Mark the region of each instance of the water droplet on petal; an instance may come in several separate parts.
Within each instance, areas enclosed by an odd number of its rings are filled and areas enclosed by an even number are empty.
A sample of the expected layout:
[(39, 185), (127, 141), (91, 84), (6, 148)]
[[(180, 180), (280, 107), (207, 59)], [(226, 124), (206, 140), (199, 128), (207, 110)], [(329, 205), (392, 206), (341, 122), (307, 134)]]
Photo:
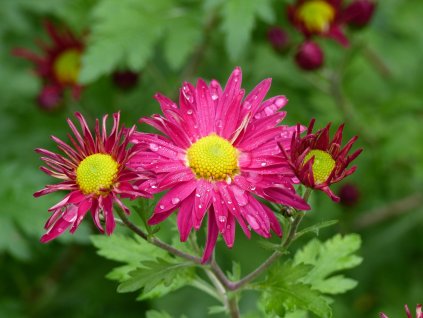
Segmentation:
[(216, 94), (212, 94), (211, 97), (213, 101), (214, 99), (214, 101), (218, 99), (218, 95)]
[(244, 108), (247, 109), (251, 109), (251, 103), (249, 101), (245, 101), (243, 105)]
[(196, 193), (195, 196), (199, 198), (202, 196), (198, 193)]
[(154, 143), (150, 143), (149, 146), (152, 151), (157, 151), (159, 150), (159, 146), (158, 145)]
[(163, 210), (165, 207), (164, 205), (160, 205), (159, 208)]
[(187, 114), (190, 115), (194, 114), (193, 113), (193, 111), (194, 110), (191, 109), (187, 110)]
[(173, 202), (171, 203), (175, 205), (178, 204), (180, 201), (180, 199), (176, 197), (174, 198), (172, 198), (171, 202)]
[(151, 188), (156, 189), (157, 187), (157, 185), (151, 185)]
[(222, 120), (218, 120), (216, 123), (216, 126), (220, 128), (224, 127), (223, 126), (223, 124)]
[(229, 200), (227, 201), (228, 205), (232, 204), (232, 201)]
[(226, 222), (226, 217), (224, 216), (219, 216), (218, 218), (219, 222), (223, 223)]
[(260, 227), (258, 223), (255, 218), (251, 215), (247, 215), (246, 218), (249, 224), (254, 230), (258, 230)]
[(257, 188), (253, 185), (251, 185), (250, 188), (251, 191), (255, 191), (256, 189)]
[(268, 164), (266, 162), (262, 162), (261, 165), (263, 167), (264, 167)]

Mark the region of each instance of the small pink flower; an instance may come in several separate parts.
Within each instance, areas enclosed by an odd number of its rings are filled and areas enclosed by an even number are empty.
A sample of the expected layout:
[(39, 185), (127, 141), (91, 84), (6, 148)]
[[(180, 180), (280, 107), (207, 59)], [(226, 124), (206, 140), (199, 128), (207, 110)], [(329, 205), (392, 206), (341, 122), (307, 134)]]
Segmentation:
[(42, 155), (41, 159), (45, 162), (46, 166), (41, 167), (42, 171), (51, 176), (62, 180), (60, 184), (48, 185), (33, 195), (37, 197), (61, 190), (70, 192), (61, 201), (49, 209), (52, 214), (45, 226), (47, 233), (42, 236), (41, 242), (45, 243), (57, 237), (70, 227), (70, 232), (74, 233), (88, 211), (90, 211), (95, 224), (101, 232), (105, 232), (100, 221), (100, 215), (104, 218), (106, 234), (110, 235), (115, 227), (115, 222), (113, 212), (114, 203), (129, 215), (129, 209), (121, 202), (120, 197), (132, 198), (150, 196), (136, 187), (133, 182), (142, 180), (144, 176), (129, 169), (127, 163), (136, 153), (135, 147), (128, 148), (129, 138), (133, 135), (135, 128), (125, 129), (119, 127), (120, 113), (113, 114), (113, 126), (111, 132), (107, 134), (106, 127), (107, 115), (103, 117), (102, 126), (96, 120), (95, 132), (93, 137), (84, 118), (80, 113), (75, 114), (80, 124), (82, 135), (72, 121), (68, 119), (68, 123), (74, 136), (68, 134), (71, 144), (67, 144), (58, 138), (52, 136), (58, 147), (64, 155), (56, 153), (43, 149), (35, 149), (38, 153)]
[(272, 26), (274, 27), (269, 28), (267, 32), (267, 38), (274, 50), (280, 53), (284, 53), (287, 52), (290, 47), (291, 42), (290, 39), (289, 35), (285, 30), (280, 27), (276, 26)]
[[(341, 199), (333, 193), (329, 187), (332, 184), (340, 181), (355, 172), (357, 166), (347, 169), (348, 165), (362, 152), (362, 148), (349, 155), (348, 154), (352, 146), (358, 137), (354, 137), (341, 149), (342, 136), (344, 125), (341, 125), (336, 132), (334, 138), (330, 141), (329, 134), (330, 124), (315, 133), (312, 133), (315, 121), (313, 118), (310, 123), (305, 136), (301, 138), (301, 126), (297, 125), (297, 131), (293, 134), (290, 147), (290, 154), (284, 151), (283, 159), (288, 160), (296, 175), (300, 182), (307, 187), (320, 190), (324, 192), (334, 201), (338, 202)], [(284, 150), (283, 145), (280, 149)]]
[[(416, 308), (416, 318), (423, 318), (422, 305), (420, 304), (418, 304)], [(407, 318), (413, 318), (411, 313), (408, 307), (408, 305), (404, 305), (407, 316)], [(382, 318), (390, 318), (387, 315), (381, 312), (379, 315)]]
[(335, 40), (344, 46), (348, 46), (348, 40), (342, 30), (342, 0), (296, 0), (295, 4), (287, 6), (288, 17), (290, 21), (299, 31), (303, 33), (306, 38), (309, 38), (315, 35), (329, 37)]
[(72, 94), (75, 99), (79, 99), (82, 87), (77, 81), (79, 75), (82, 53), (84, 49), (84, 44), (82, 40), (74, 35), (69, 29), (65, 28), (60, 30), (50, 22), (45, 22), (45, 28), (51, 41), (51, 45), (43, 42), (38, 42), (43, 53), (37, 54), (29, 50), (22, 48), (17, 48), (13, 50), (13, 54), (31, 61), (34, 65), (36, 74), (43, 80), (45, 84), (59, 88), (63, 90), (68, 87), (72, 89)]
[(272, 210), (258, 200), (257, 197), (304, 210), (310, 207), (296, 194), (293, 187), (294, 174), (287, 161), (280, 161), (278, 142), (288, 146), (296, 127), (278, 126), (287, 113), (278, 111), (287, 104), (286, 96), (276, 96), (263, 101), (272, 81), (268, 78), (260, 83), (244, 98), (245, 91), (241, 88), (242, 74), (240, 68), (235, 68), (224, 89), (215, 79), (208, 84), (202, 79), (198, 80), (196, 87), (189, 83), (184, 83), (180, 91), (179, 106), (165, 96), (158, 93), (155, 97), (160, 104), (164, 116), (154, 115), (150, 118), (143, 118), (139, 121), (150, 124), (164, 135), (135, 133), (131, 140), (140, 151), (130, 161), (130, 166), (154, 173), (155, 177), (144, 184), (143, 189), (152, 193), (169, 190), (159, 201), (148, 224), (156, 224), (163, 221), (177, 209), (177, 223), (181, 241), (186, 241), (191, 230), (200, 228), (204, 217), (208, 213), (208, 228), (207, 241), (202, 260), (206, 262), (212, 254), (219, 232), (222, 236), (227, 246), (232, 247), (234, 243), (236, 223), (240, 225), (245, 234), (250, 237), (250, 228), (265, 238), (271, 237), (270, 230), (282, 237), (282, 229)]

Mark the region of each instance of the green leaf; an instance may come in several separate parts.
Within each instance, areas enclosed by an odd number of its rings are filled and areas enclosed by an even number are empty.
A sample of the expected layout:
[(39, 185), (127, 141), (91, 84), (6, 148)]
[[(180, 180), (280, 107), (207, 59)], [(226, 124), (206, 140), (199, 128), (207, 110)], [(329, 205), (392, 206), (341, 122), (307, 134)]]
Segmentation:
[(122, 282), (130, 278), (129, 273), (138, 268), (143, 261), (153, 260), (157, 257), (164, 257), (168, 254), (138, 237), (132, 238), (116, 233), (111, 236), (99, 235), (95, 235), (91, 236), (91, 240), (96, 248), (98, 249), (97, 253), (107, 259), (117, 261), (126, 264), (123, 266), (117, 267), (110, 272), (107, 276), (107, 278), (121, 282)]
[(171, 68), (178, 69), (182, 66), (189, 56), (200, 42), (202, 33), (201, 32), (202, 28), (201, 23), (201, 12), (197, 11), (196, 13), (192, 12), (183, 12), (185, 13), (172, 19), (168, 26), (167, 35), (164, 44), (164, 55)]
[(255, 25), (256, 16), (258, 15), (268, 21), (272, 20), (271, 13), (271, 0), (263, 0), (259, 1), (255, 0), (227, 0), (222, 8), (223, 20), (222, 28), (226, 36), (225, 43), (226, 41), (226, 48), (229, 54), (229, 56), (232, 60), (236, 60), (238, 58), (248, 49), (248, 45), (250, 41), (252, 32)]
[(221, 314), (226, 312), (226, 308), (224, 306), (218, 305), (214, 305), (216, 306), (210, 306), (208, 309), (208, 314), (212, 315), (215, 314)]
[(89, 43), (82, 59), (82, 68), (79, 80), (83, 83), (88, 83), (96, 79), (100, 76), (111, 72), (119, 65), (123, 63), (127, 65), (130, 69), (137, 71), (141, 70), (153, 53), (154, 46), (161, 37), (165, 27), (169, 12), (172, 7), (172, 1), (168, 0), (158, 0), (154, 1), (142, 0), (123, 0), (119, 1), (111, 0), (103, 0), (94, 8), (93, 13), (94, 22)]
[(358, 265), (362, 262), (362, 258), (353, 254), (360, 248), (361, 240), (359, 236), (355, 234), (347, 235), (343, 237), (339, 234), (323, 243), (315, 239), (311, 240), (305, 247), (296, 253), (294, 260), (294, 264), (306, 264), (313, 265), (313, 269), (304, 278), (302, 282), (312, 285), (314, 289), (327, 294), (337, 294), (342, 293), (355, 287), (357, 283), (353, 280), (340, 275), (332, 276), (335, 272), (346, 269), (352, 268)]
[(259, 285), (264, 291), (262, 297), (265, 307), (266, 312), (270, 314), (276, 314), (282, 316), (288, 311), (293, 311), (300, 309), (311, 311), (320, 317), (332, 317), (332, 312), (327, 301), (318, 291), (312, 289), (311, 285), (300, 282), (310, 271), (312, 267), (308, 265), (300, 264), (295, 266), (291, 260), (283, 264), (273, 267), (265, 281)]
[(146, 312), (146, 318), (172, 318), (169, 314), (163, 311), (150, 310)]
[(192, 278), (193, 269), (195, 265), (191, 263), (177, 263), (174, 261), (168, 261), (162, 258), (159, 258), (153, 261), (146, 261), (142, 263), (142, 267), (130, 273), (131, 278), (125, 281), (118, 286), (118, 292), (122, 293), (135, 291), (142, 288), (144, 293), (148, 293), (161, 286), (168, 287), (172, 290), (182, 287), (181, 286), (179, 279), (183, 278), (185, 280), (185, 284), (189, 282)]
[(297, 233), (295, 237), (296, 239), (310, 232), (312, 232), (316, 234), (314, 235), (319, 235), (319, 233), (320, 229), (328, 227), (338, 223), (338, 220), (328, 220), (330, 221), (325, 221), (315, 224), (304, 229), (298, 232)]

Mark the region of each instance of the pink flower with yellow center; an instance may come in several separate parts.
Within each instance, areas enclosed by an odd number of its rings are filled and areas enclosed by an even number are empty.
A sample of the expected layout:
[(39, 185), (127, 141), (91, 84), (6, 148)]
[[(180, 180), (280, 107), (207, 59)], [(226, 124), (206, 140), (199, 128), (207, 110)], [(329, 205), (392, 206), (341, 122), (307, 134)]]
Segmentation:
[[(416, 308), (416, 318), (423, 318), (422, 306), (420, 303)], [(407, 316), (407, 318), (413, 318), (413, 317), (408, 307), (408, 305), (404, 305)], [(387, 315), (381, 312), (382, 313), (379, 313), (380, 318), (390, 318)]]
[(310, 123), (305, 136), (301, 138), (301, 126), (297, 125), (297, 131), (293, 134), (290, 146), (290, 153), (288, 153), (282, 144), (281, 147), (283, 153), (282, 160), (288, 160), (296, 175), (300, 182), (307, 187), (324, 191), (332, 200), (337, 202), (341, 199), (333, 193), (329, 187), (332, 184), (340, 181), (357, 170), (355, 165), (347, 170), (348, 165), (361, 153), (363, 149), (359, 149), (349, 156), (348, 154), (352, 146), (358, 137), (354, 137), (341, 149), (342, 136), (344, 125), (341, 125), (336, 132), (334, 138), (330, 141), (329, 134), (330, 124), (315, 133), (312, 132), (315, 122), (314, 118)]
[(289, 5), (287, 9), (289, 19), (294, 26), (308, 38), (314, 35), (320, 35), (330, 37), (334, 39), (344, 46), (348, 46), (348, 41), (341, 28), (343, 22), (342, 19), (342, 0), (297, 0), (294, 5)]
[(271, 79), (267, 79), (258, 84), (244, 99), (244, 91), (241, 87), (242, 75), (240, 68), (236, 68), (231, 75), (224, 89), (213, 79), (209, 85), (202, 79), (198, 80), (196, 87), (189, 83), (184, 83), (180, 91), (179, 106), (160, 93), (155, 96), (161, 106), (164, 116), (154, 115), (150, 118), (142, 118), (140, 121), (148, 124), (159, 130), (164, 135), (135, 133), (131, 139), (139, 151), (130, 161), (130, 166), (149, 171), (156, 176), (144, 184), (143, 189), (152, 193), (170, 190), (159, 200), (149, 221), (150, 225), (160, 223), (177, 210), (177, 223), (181, 241), (186, 241), (191, 229), (199, 230), (204, 217), (208, 213), (208, 231), (206, 244), (203, 256), (203, 262), (207, 261), (212, 254), (219, 232), (222, 236), (227, 246), (232, 247), (234, 243), (236, 222), (240, 225), (245, 234), (250, 238), (250, 229), (267, 238), (271, 236), (271, 230), (280, 237), (283, 231), (273, 212), (265, 205), (259, 201), (257, 197), (301, 209), (309, 209), (308, 205), (296, 194), (292, 185), (294, 174), (287, 161), (279, 161), (280, 150), (277, 143), (288, 144), (296, 127), (277, 126), (285, 116), (285, 112), (278, 111), (288, 102), (284, 96), (276, 96), (264, 101), (263, 100), (270, 87)]
[(34, 63), (36, 74), (43, 79), (45, 85), (55, 86), (62, 91), (67, 87), (72, 88), (72, 94), (75, 99), (79, 98), (82, 88), (78, 83), (78, 78), (81, 65), (81, 56), (84, 49), (84, 45), (83, 41), (75, 36), (69, 29), (65, 28), (60, 31), (51, 22), (45, 22), (45, 28), (51, 40), (51, 44), (38, 42), (43, 54), (38, 55), (29, 50), (22, 48), (18, 48), (13, 51), (14, 55), (24, 58)]
[(134, 147), (128, 147), (129, 139), (134, 133), (135, 127), (127, 129), (119, 127), (120, 113), (113, 114), (113, 126), (111, 132), (107, 134), (106, 127), (107, 115), (103, 117), (102, 126), (96, 121), (95, 132), (93, 137), (84, 118), (80, 113), (75, 114), (80, 124), (83, 133), (81, 134), (72, 121), (67, 119), (74, 136), (68, 135), (72, 146), (53, 136), (52, 137), (64, 155), (56, 153), (43, 149), (35, 149), (38, 153), (42, 155), (41, 159), (45, 162), (46, 166), (41, 167), (42, 171), (49, 175), (62, 180), (60, 184), (48, 185), (33, 195), (36, 197), (62, 190), (70, 192), (60, 202), (49, 209), (52, 214), (45, 226), (47, 233), (42, 236), (41, 242), (47, 242), (57, 237), (65, 230), (71, 226), (70, 232), (74, 233), (88, 211), (90, 211), (95, 224), (101, 232), (104, 232), (100, 217), (104, 218), (106, 234), (110, 235), (116, 227), (113, 212), (113, 204), (115, 204), (129, 215), (129, 211), (120, 198), (148, 197), (150, 195), (137, 188), (134, 182), (140, 182), (145, 176), (135, 172), (127, 166), (127, 161), (137, 154)]

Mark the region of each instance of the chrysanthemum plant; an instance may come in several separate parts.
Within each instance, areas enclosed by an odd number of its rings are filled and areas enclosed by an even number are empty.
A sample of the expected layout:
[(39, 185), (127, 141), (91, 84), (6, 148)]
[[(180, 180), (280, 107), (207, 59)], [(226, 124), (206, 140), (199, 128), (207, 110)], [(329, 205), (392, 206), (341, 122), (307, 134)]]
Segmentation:
[[(271, 85), (271, 79), (265, 79), (248, 94), (241, 88), (242, 72), (236, 67), (224, 88), (214, 79), (208, 84), (200, 78), (196, 85), (183, 83), (178, 104), (160, 94), (155, 95), (163, 114), (139, 119), (160, 133), (148, 133), (120, 126), (119, 113), (113, 115), (113, 126), (108, 132), (106, 116), (91, 129), (82, 114), (76, 113), (80, 128), (70, 119), (69, 144), (53, 136), (61, 153), (38, 149), (45, 164), (40, 170), (62, 181), (58, 184), (50, 185), (35, 193), (36, 197), (58, 191), (67, 191), (65, 197), (49, 210), (52, 214), (45, 226), (47, 231), (40, 240), (46, 242), (56, 238), (68, 229), (75, 232), (87, 213), (91, 214), (96, 228), (110, 236), (94, 235), (93, 242), (102, 256), (125, 264), (109, 273), (109, 278), (119, 281), (118, 292), (141, 291), (140, 299), (159, 297), (187, 285), (207, 293), (221, 305), (209, 309), (209, 313), (223, 312), (232, 317), (240, 317), (239, 301), (247, 289), (258, 292), (256, 312), (249, 313), (254, 316), (281, 317), (296, 311), (296, 317), (307, 317), (309, 312), (321, 317), (331, 317), (331, 295), (342, 293), (355, 287), (356, 281), (335, 273), (358, 265), (362, 259), (354, 254), (360, 246), (360, 238), (353, 234), (336, 236), (323, 242), (313, 238), (295, 252), (291, 249), (292, 242), (336, 222), (328, 221), (303, 228), (301, 222), (310, 212), (309, 198), (313, 190), (323, 190), (334, 202), (339, 200), (329, 187), (355, 171), (356, 167), (347, 168), (362, 150), (349, 154), (356, 137), (342, 147), (342, 125), (330, 139), (329, 125), (313, 133), (314, 119), (307, 129), (302, 125), (290, 126), (280, 124), (286, 115), (282, 109), (288, 101), (284, 95), (264, 99)], [(226, 272), (220, 267), (222, 247), (215, 248), (220, 237), (230, 249), (234, 246), (237, 227), (253, 244), (261, 237), (269, 241), (262, 244), (268, 251), (268, 258), (247, 274), (242, 273), (243, 264), (234, 263), (232, 271)], [(170, 238), (168, 228), (178, 230), (178, 239)], [(116, 224), (129, 230), (114, 234)], [(158, 202), (153, 199), (162, 194)], [(255, 262), (255, 255), (248, 256)]]

